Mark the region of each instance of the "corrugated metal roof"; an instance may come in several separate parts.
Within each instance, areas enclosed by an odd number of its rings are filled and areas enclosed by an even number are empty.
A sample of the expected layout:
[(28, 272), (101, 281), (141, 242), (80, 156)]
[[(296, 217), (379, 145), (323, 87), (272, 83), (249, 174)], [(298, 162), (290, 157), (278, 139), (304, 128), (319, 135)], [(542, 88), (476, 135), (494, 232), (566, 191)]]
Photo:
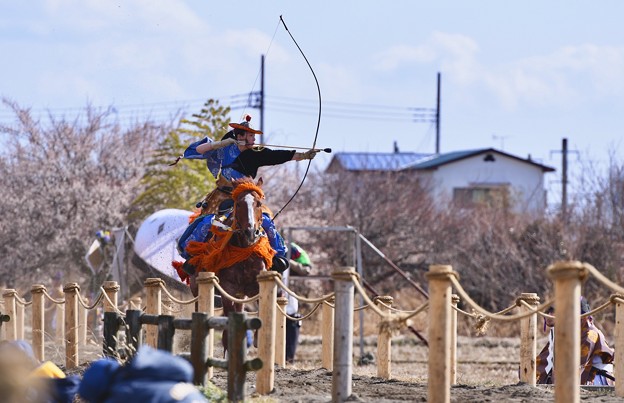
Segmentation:
[(491, 148), (482, 148), (480, 149), (457, 151), (439, 154), (432, 154), (405, 152), (393, 153), (372, 153), (360, 152), (356, 153), (342, 152), (336, 153), (334, 158), (345, 170), (354, 171), (380, 171), (434, 169), (442, 165), (487, 152), (497, 153), (538, 167), (547, 172), (555, 171), (554, 168), (544, 165), (530, 159), (525, 159)]
[(473, 150), (469, 150), (457, 151), (439, 154), (438, 155), (434, 154), (430, 155), (428, 158), (417, 161), (414, 161), (400, 168), (403, 169), (425, 169), (434, 168), (438, 166), (474, 155), (487, 151), (489, 149), (477, 149)]
[(445, 153), (437, 155), (432, 155), (428, 158), (422, 159), (408, 164), (402, 167), (401, 170), (413, 169), (417, 170), (422, 169), (432, 169), (445, 164), (456, 161), (473, 156), (486, 153), (496, 153), (540, 168), (545, 172), (552, 172), (556, 170), (551, 167), (544, 165), (530, 159), (525, 159), (491, 148), (484, 148), (480, 149), (468, 150)]
[(396, 153), (351, 153), (346, 152), (342, 153), (336, 153), (334, 157), (337, 159), (344, 169), (355, 171), (388, 171), (400, 169), (421, 159), (429, 156), (431, 154), (411, 153), (406, 153), (402, 152)]

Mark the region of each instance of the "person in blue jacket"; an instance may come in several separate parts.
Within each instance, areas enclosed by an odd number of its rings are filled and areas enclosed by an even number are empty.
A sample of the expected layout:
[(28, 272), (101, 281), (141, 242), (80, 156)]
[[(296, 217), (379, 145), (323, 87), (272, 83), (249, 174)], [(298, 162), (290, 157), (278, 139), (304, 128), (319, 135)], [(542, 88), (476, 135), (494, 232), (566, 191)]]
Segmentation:
[(90, 403), (114, 403), (143, 402), (178, 403), (207, 402), (207, 400), (192, 383), (193, 375), (193, 369), (190, 363), (184, 359), (173, 355), (165, 351), (155, 349), (144, 345), (126, 365), (122, 366), (116, 361), (109, 358), (101, 359), (93, 363), (85, 372), (79, 386), (78, 393), (81, 398)]

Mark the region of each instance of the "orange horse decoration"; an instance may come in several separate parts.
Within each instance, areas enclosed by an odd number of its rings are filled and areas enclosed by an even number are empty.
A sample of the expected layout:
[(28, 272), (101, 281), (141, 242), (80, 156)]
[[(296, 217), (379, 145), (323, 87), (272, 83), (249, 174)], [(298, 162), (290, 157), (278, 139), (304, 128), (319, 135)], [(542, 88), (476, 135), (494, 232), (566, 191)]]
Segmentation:
[(264, 268), (271, 267), (273, 257), (275, 252), (271, 247), (267, 237), (261, 236), (262, 210), (262, 201), (264, 194), (260, 186), (247, 179), (242, 179), (233, 183), (232, 197), (235, 202), (230, 227), (217, 221), (213, 223), (211, 230), (213, 237), (206, 242), (190, 241), (187, 247), (187, 251), (193, 257), (189, 259), (189, 264), (195, 267), (200, 271), (210, 271), (218, 274), (223, 269), (231, 267), (241, 262), (251, 259), (255, 256), (261, 258), (264, 263)]

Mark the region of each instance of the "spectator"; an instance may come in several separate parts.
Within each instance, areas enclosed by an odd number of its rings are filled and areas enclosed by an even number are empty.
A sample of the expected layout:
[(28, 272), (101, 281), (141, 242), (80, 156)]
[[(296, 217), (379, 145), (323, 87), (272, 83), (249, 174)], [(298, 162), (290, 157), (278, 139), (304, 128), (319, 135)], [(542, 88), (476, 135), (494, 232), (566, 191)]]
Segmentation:
[[(306, 251), (294, 242), (290, 242), (288, 246), (290, 251), (290, 268), (283, 273), (283, 282), (288, 285), (290, 276), (307, 276), (311, 270), (311, 261)], [(294, 320), (287, 318), (286, 325), (286, 361), (291, 364), (294, 362), (301, 326), (301, 320)], [(298, 312), (298, 300), (287, 293), (288, 302), (286, 309), (287, 316), (299, 319), (301, 316)]]
[[(614, 356), (614, 350), (607, 344), (606, 339), (602, 331), (597, 328), (591, 316), (581, 318), (581, 360), (579, 368), (581, 376), (581, 385), (613, 385), (613, 367), (612, 363)], [(536, 362), (537, 384), (552, 384), (555, 382), (553, 369), (554, 365), (554, 329), (555, 321), (552, 319), (545, 319), (544, 326), (544, 331), (548, 330), (549, 338), (547, 343), (537, 357)], [(591, 310), (587, 300), (581, 296), (581, 315), (585, 314)], [(546, 313), (550, 314), (554, 314), (554, 308), (550, 308)]]

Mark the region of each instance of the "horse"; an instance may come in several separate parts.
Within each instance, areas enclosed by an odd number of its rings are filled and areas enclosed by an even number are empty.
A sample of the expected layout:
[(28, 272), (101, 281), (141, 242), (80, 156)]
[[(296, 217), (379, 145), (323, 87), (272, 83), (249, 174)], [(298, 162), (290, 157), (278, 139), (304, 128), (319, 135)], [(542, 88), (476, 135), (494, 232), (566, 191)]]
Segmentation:
[[(254, 296), (259, 293), (257, 275), (271, 267), (274, 253), (261, 226), (263, 218), (263, 202), (264, 194), (261, 187), (263, 182), (261, 177), (255, 184), (249, 177), (233, 181), (232, 198), (234, 202), (233, 211), (229, 218), (222, 223), (213, 222), (212, 231), (213, 235), (206, 243), (190, 242), (186, 250), (192, 255), (188, 263), (196, 268), (197, 272), (205, 270), (215, 272), (224, 291), (238, 299)], [(231, 311), (242, 312), (244, 306), (222, 297), (223, 315), (227, 317)], [(223, 345), (227, 351), (227, 331), (223, 331)]]

